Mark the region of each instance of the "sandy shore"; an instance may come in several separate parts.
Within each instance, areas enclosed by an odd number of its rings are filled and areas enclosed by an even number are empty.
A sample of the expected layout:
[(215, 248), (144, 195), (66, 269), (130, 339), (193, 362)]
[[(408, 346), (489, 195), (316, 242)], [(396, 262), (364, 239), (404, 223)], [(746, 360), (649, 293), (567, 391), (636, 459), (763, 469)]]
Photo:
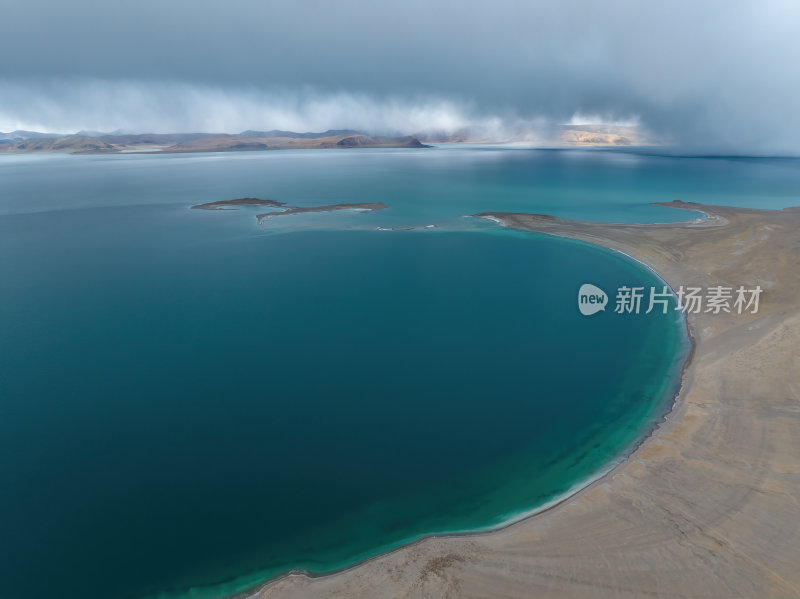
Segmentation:
[(425, 540), (327, 577), (288, 576), (267, 584), (252, 596), (259, 599), (333, 597), (341, 598), (452, 597), (496, 598), (564, 597), (800, 597), (800, 338), (800, 208), (766, 211), (675, 203), (674, 207), (701, 210), (708, 220), (658, 225), (585, 223), (538, 215), (486, 213), (506, 226), (574, 238), (619, 250), (649, 265), (672, 286), (762, 286), (759, 314), (696, 314), (688, 318), (696, 343), (693, 361), (685, 371), (683, 388), (669, 417), (623, 464), (554, 508), (495, 532)]

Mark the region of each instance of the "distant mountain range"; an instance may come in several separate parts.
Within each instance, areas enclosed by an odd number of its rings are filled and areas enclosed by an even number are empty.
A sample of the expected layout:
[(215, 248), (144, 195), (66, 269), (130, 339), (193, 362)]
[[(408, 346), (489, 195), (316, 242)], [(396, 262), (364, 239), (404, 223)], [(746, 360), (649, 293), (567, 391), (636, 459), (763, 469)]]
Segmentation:
[[(236, 134), (192, 133), (159, 134), (155, 133), (135, 133), (119, 130), (110, 133), (83, 131), (69, 135), (19, 130), (0, 134), (0, 153), (90, 153), (149, 152), (177, 153), (247, 151), (282, 149), (404, 148), (428, 147), (423, 143), (459, 143), (532, 141), (529, 137), (498, 139), (477, 135), (467, 130), (450, 133), (421, 133), (414, 136), (393, 137), (368, 135), (352, 130), (330, 130), (318, 133), (310, 132), (301, 133), (281, 130), (259, 131), (249, 130)], [(636, 127), (605, 125), (563, 125), (557, 131), (554, 139), (538, 140), (539, 145), (589, 146), (659, 145), (659, 141), (644, 134)]]
[(387, 148), (427, 147), (417, 139), (409, 136), (401, 137), (371, 136), (348, 130), (331, 130), (319, 133), (299, 133), (287, 131), (272, 130), (264, 132), (258, 131), (246, 131), (239, 134), (186, 133), (180, 134), (136, 134), (88, 132), (84, 131), (71, 135), (63, 135), (24, 131), (0, 133), (0, 153), (94, 153), (147, 152), (178, 153), (244, 151), (282, 149), (329, 149), (382, 147)]

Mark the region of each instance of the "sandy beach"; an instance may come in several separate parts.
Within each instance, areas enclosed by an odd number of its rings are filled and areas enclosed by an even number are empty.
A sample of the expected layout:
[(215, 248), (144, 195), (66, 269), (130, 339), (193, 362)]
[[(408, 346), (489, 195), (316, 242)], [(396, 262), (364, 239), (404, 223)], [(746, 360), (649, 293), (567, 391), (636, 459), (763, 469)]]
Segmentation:
[(622, 464), (557, 506), (498, 531), (481, 534), (426, 539), (337, 574), (314, 578), (299, 574), (276, 579), (249, 596), (259, 599), (332, 597), (345, 598), (448, 597), (512, 598), (533, 597), (800, 597), (800, 354), (800, 208), (766, 211), (673, 202), (666, 205), (704, 212), (707, 218), (690, 222), (648, 225), (577, 222), (542, 215), (482, 213), (508, 227), (573, 238), (621, 251), (653, 268), (671, 286), (763, 287), (758, 314), (690, 314), (689, 324), (696, 346), (675, 405), (666, 419)]

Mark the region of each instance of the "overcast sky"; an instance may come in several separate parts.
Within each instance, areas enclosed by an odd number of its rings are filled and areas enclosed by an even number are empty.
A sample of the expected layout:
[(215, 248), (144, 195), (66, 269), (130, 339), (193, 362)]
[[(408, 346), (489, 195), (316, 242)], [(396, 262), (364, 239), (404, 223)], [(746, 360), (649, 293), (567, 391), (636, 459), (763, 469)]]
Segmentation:
[(278, 128), (301, 130), (348, 128), (384, 132), (456, 129), (469, 125), (502, 131), (576, 121), (636, 122), (680, 145), (744, 152), (800, 153), (800, 33), (800, 1), (677, 0), (493, 1), (489, 2), (417, 0), (389, 1), (139, 0), (0, 0), (0, 131), (22, 128), (55, 131), (131, 129), (146, 131), (230, 131)]

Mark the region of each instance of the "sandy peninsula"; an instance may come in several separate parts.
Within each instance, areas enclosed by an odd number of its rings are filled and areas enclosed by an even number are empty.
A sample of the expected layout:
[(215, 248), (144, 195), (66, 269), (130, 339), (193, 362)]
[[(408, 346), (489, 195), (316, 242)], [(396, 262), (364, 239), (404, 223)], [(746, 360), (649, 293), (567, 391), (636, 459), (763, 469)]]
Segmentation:
[(766, 211), (677, 203), (672, 206), (704, 212), (709, 219), (678, 224), (642, 225), (577, 222), (539, 215), (486, 213), (506, 226), (582, 240), (624, 252), (654, 268), (671, 286), (760, 286), (764, 289), (758, 314), (699, 314), (688, 317), (696, 344), (693, 359), (685, 371), (682, 389), (667, 420), (621, 464), (611, 472), (553, 508), (492, 533), (425, 539), (337, 574), (315, 578), (300, 574), (283, 577), (250, 594), (255, 598), (457, 598), (798, 597), (800, 592), (800, 321), (800, 208)]

